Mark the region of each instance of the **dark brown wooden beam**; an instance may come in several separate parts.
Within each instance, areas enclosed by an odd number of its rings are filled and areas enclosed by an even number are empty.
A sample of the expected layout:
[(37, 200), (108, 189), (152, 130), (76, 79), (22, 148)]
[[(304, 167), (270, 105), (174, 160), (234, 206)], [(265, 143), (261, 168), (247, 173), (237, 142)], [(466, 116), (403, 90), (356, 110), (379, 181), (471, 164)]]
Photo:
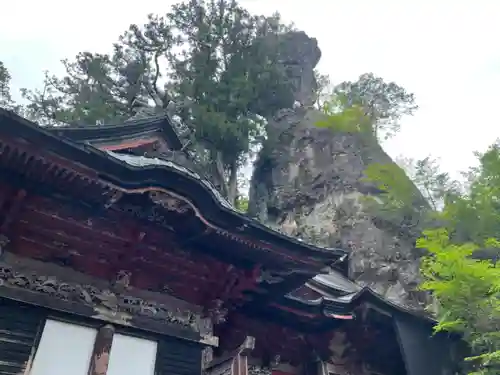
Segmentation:
[(94, 254), (106, 254), (111, 259), (115, 260), (121, 255), (127, 259), (129, 264), (137, 264), (138, 255), (152, 261), (157, 267), (159, 273), (172, 268), (173, 265), (182, 270), (199, 275), (199, 278), (210, 278), (211, 273), (206, 263), (196, 261), (187, 257), (183, 257), (175, 255), (168, 251), (163, 252), (154, 250), (145, 243), (137, 246), (137, 250), (131, 254), (126, 251), (126, 247), (120, 248), (115, 245), (111, 246), (105, 242), (96, 238), (92, 241), (88, 241), (92, 236), (82, 232), (80, 235), (66, 233), (52, 223), (42, 227), (41, 223), (32, 223), (26, 222), (24, 220), (15, 228), (19, 234), (26, 238), (32, 238), (34, 243), (46, 243), (50, 246), (50, 242), (57, 242), (62, 244), (66, 244), (68, 248), (75, 250), (82, 255), (88, 255), (90, 250)]
[[(138, 288), (161, 291), (163, 286), (169, 287), (165, 291), (171, 290), (175, 292), (176, 296), (197, 304), (203, 302), (200, 297), (204, 294), (205, 289), (210, 289), (217, 278), (207, 278), (195, 267), (167, 267), (175, 263), (161, 259), (154, 261), (136, 260), (135, 269), (140, 271), (132, 285)], [(59, 248), (37, 238), (18, 237), (10, 250), (17, 255), (62, 265), (56, 260), (67, 259), (72, 268), (85, 274), (111, 282), (116, 275), (113, 273), (114, 267), (100, 261), (96, 255), (99, 254), (86, 251), (82, 251), (82, 255), (70, 255), (67, 248)]]
[[(127, 247), (127, 239), (117, 236), (111, 234), (114, 232), (103, 231), (102, 227), (96, 228), (84, 225), (83, 223), (73, 222), (67, 218), (59, 217), (40, 212), (33, 212), (24, 216), (20, 225), (23, 229), (23, 234), (26, 231), (32, 231), (45, 236), (55, 236), (60, 238), (61, 242), (67, 241), (81, 248), (100, 248), (105, 249), (104, 253), (108, 253), (113, 250), (118, 252)], [(145, 238), (149, 238), (149, 234), (146, 230), (144, 242), (140, 244), (140, 248), (139, 253), (147, 252), (148, 257), (152, 256), (161, 262), (163, 261), (167, 264), (191, 265), (195, 266), (199, 273), (210, 274), (210, 270), (206, 263), (198, 257), (196, 261), (188, 256), (175, 251), (176, 243), (170, 242), (168, 237), (164, 239), (161, 249), (153, 249)], [(168, 246), (169, 241), (171, 245)], [(165, 248), (166, 243), (168, 247)]]
[(19, 189), (21, 190), (16, 191), (12, 197), (6, 202), (2, 216), (0, 224), (0, 234), (6, 234), (10, 226), (17, 218), (20, 210), (25, 199), (27, 194), (24, 189)]

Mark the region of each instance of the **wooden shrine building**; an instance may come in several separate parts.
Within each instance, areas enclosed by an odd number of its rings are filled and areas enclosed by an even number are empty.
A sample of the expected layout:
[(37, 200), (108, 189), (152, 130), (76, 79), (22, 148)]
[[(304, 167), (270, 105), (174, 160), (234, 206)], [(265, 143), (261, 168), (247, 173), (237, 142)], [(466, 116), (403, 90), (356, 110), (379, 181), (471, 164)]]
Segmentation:
[[(350, 282), (347, 277), (347, 253), (339, 249), (318, 248), (280, 234), (234, 210), (205, 178), (175, 160), (188, 159), (169, 117), (165, 115), (108, 126), (43, 128), (0, 108), (0, 375), (201, 375), (262, 375), (350, 375), (443, 375), (450, 374), (450, 338), (431, 337), (432, 322), (404, 311)], [(435, 348), (438, 344), (443, 348), (437, 360)]]

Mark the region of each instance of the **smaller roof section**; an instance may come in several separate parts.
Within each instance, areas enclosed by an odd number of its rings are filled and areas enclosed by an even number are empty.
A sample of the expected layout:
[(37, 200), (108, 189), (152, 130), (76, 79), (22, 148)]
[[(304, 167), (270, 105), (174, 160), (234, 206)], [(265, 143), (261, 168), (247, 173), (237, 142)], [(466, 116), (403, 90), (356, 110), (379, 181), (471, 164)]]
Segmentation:
[(74, 142), (89, 144), (96, 148), (107, 151), (117, 151), (127, 149), (132, 149), (147, 145), (160, 144), (170, 150), (180, 150), (183, 146), (177, 131), (175, 121), (167, 112), (159, 114), (146, 116), (138, 116), (130, 119), (118, 124), (108, 124), (85, 126), (59, 126), (46, 129), (60, 137), (66, 138)]
[[(317, 275), (302, 287), (284, 297), (280, 302), (284, 307), (292, 307), (298, 311), (313, 313), (336, 319), (351, 319), (354, 317), (356, 308), (363, 304), (368, 304), (386, 312), (391, 315), (395, 313), (410, 315), (430, 322), (434, 321), (428, 312), (423, 309), (423, 306), (403, 306), (385, 298), (369, 287), (362, 287), (350, 280), (344, 275), (334, 271), (327, 274)], [(311, 292), (307, 294), (307, 289)]]

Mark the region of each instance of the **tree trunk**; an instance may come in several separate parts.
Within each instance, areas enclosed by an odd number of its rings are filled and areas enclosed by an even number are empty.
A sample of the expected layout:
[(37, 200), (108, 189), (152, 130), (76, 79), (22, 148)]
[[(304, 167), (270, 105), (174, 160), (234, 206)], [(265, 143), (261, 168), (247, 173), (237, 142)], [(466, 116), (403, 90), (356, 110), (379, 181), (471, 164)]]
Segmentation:
[(236, 160), (229, 166), (229, 175), (226, 179), (227, 172), (223, 162), (223, 154), (219, 151), (215, 151), (211, 153), (212, 155), (212, 159), (214, 163), (215, 167), (215, 180), (219, 182), (221, 192), (228, 202), (234, 206), (238, 195), (237, 182), (237, 169), (238, 171)]
[(228, 190), (227, 188), (228, 195), (227, 193), (227, 198), (232, 205), (235, 206), (236, 204), (236, 200), (238, 195), (237, 182), (237, 170), (238, 170), (236, 161), (235, 161), (231, 164), (230, 169), (229, 178), (227, 184)]

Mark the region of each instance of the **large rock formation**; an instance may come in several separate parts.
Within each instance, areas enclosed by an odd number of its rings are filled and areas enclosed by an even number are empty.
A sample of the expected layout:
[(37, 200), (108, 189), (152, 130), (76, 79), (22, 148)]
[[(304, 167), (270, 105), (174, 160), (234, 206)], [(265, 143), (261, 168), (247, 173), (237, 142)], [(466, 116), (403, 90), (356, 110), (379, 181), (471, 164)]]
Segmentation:
[(319, 59), (320, 53), (316, 40), (302, 33), (291, 33), (286, 41), (288, 48), (282, 49), (288, 53), (282, 60), (292, 64), (290, 71), (296, 84), (296, 100), (302, 104), (293, 109), (281, 109), (269, 122), (268, 137), (258, 158), (251, 183), (249, 213), (268, 225), (309, 242), (326, 247), (339, 247), (350, 249), (350, 277), (360, 284), (369, 286), (382, 295), (400, 305), (415, 309), (422, 308), (422, 295), (415, 290), (419, 282), (418, 259), (411, 234), (401, 234), (398, 227), (384, 226), (366, 211), (365, 196), (376, 194), (374, 187), (363, 181), (363, 172), (370, 163), (391, 163), (392, 161), (375, 140), (370, 140), (358, 134), (335, 133), (331, 130), (318, 128), (314, 125), (325, 115), (312, 107), (316, 85), (313, 70)]

